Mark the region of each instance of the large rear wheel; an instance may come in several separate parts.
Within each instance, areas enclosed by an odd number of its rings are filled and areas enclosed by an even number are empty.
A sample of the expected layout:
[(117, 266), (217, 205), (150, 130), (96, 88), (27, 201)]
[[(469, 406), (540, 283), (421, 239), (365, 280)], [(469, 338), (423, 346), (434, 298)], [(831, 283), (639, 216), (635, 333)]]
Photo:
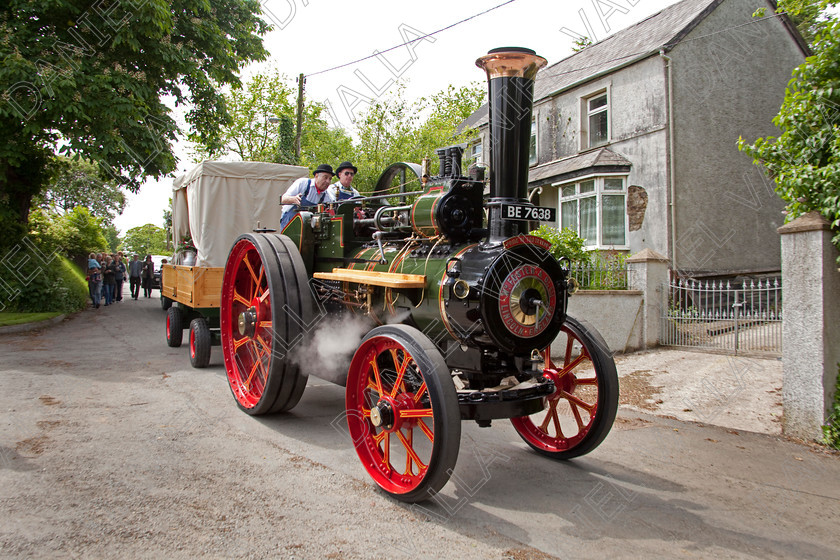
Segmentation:
[(231, 249), (224, 271), (220, 313), (222, 350), (230, 388), (239, 407), (249, 414), (256, 415), (286, 411), (294, 407), (301, 398), (307, 379), (293, 353), (312, 320), (312, 303), (304, 264), (296, 247), (286, 236), (275, 234), (245, 234), (238, 238)]
[(568, 459), (584, 455), (597, 447), (610, 431), (617, 412), (619, 387), (615, 363), (601, 335), (585, 322), (568, 317), (562, 328), (561, 340), (564, 351), (558, 356), (552, 356), (548, 348), (543, 352), (544, 366), (544, 376), (554, 382), (556, 388), (554, 393), (545, 399), (545, 408), (540, 412), (527, 416), (512, 419), (513, 425), (525, 442), (539, 453), (555, 459)]
[(386, 325), (374, 329), (363, 339), (351, 363), (346, 386), (346, 405), (349, 431), (362, 464), (373, 479), (384, 491), (400, 501), (415, 502), (429, 499), (446, 484), (456, 463), (460, 444), (460, 415), (456, 392), (447, 366), (442, 356), (430, 340), (417, 329), (404, 325)]

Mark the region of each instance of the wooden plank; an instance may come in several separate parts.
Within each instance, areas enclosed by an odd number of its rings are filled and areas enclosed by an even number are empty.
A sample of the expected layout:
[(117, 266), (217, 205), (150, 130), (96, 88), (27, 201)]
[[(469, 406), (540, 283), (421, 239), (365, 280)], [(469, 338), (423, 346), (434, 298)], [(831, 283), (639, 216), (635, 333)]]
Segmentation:
[(324, 272), (316, 272), (313, 276), (317, 279), (331, 280), (347, 282), (392, 288), (424, 288), (426, 285), (426, 275), (394, 273), (374, 271), (355, 270), (339, 268), (335, 268), (332, 272), (328, 273)]
[(194, 295), (195, 307), (202, 308), (220, 308), (221, 300), (222, 283), (224, 268), (195, 267)]
[(162, 266), (162, 294), (172, 300), (193, 308), (220, 308), (222, 280), (224, 268), (218, 267), (203, 267), (181, 266), (167, 264)]

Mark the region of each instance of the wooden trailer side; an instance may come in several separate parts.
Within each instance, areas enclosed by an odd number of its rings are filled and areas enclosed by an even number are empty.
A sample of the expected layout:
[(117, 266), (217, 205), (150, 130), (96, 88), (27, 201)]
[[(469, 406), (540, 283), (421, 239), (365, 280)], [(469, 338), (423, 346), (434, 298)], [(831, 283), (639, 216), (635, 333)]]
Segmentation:
[(182, 304), (196, 309), (205, 308), (220, 308), (222, 281), (224, 267), (201, 267), (164, 264), (161, 271), (161, 291), (162, 295)]

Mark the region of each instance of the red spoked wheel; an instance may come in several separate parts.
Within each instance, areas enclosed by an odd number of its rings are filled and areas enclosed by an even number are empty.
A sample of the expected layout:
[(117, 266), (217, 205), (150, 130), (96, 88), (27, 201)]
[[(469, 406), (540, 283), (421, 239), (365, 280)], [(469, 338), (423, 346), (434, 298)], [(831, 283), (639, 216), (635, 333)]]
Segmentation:
[(552, 356), (548, 348), (543, 352), (544, 366), (544, 376), (554, 382), (556, 388), (554, 393), (545, 399), (545, 409), (532, 415), (511, 419), (514, 427), (527, 444), (541, 454), (557, 459), (569, 459), (588, 453), (597, 447), (610, 431), (617, 412), (619, 386), (615, 363), (602, 337), (587, 323), (568, 317), (562, 328), (561, 340), (565, 334), (564, 351), (561, 356)]
[(298, 250), (286, 236), (274, 234), (245, 234), (238, 238), (230, 251), (223, 276), (220, 317), (222, 350), (230, 388), (239, 407), (249, 414), (258, 415), (289, 410), (299, 402), (308, 378), (291, 354), (297, 344), (302, 340), (304, 331), (311, 323), (312, 310), (311, 297), (304, 265)]
[(351, 363), (347, 379), (346, 402), (349, 431), (360, 459), (373, 480), (387, 493), (401, 501), (416, 502), (431, 498), (446, 484), (457, 461), (460, 441), (460, 415), (456, 391), (444, 359), (432, 342), (417, 329), (404, 325), (386, 325), (374, 329), (364, 338)]

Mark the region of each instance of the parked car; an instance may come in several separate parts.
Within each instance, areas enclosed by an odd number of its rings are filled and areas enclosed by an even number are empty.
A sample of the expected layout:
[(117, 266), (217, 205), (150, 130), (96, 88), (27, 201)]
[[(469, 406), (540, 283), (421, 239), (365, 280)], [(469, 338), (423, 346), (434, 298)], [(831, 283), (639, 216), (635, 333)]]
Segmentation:
[(154, 266), (154, 276), (152, 286), (153, 289), (161, 289), (161, 265), (165, 262), (172, 262), (172, 257), (168, 256), (156, 255), (152, 255), (152, 259)]

